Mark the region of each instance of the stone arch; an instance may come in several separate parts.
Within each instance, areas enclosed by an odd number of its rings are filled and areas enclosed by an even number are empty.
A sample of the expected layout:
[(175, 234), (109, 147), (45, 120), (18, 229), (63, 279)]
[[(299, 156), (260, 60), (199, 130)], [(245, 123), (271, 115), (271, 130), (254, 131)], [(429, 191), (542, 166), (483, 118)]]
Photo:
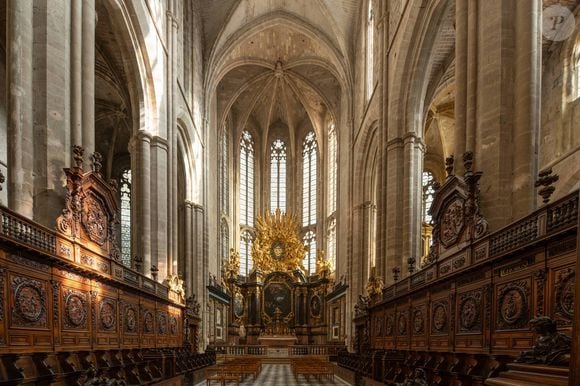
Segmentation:
[(136, 12), (132, 3), (118, 0), (100, 0), (100, 2), (109, 12), (111, 23), (115, 28), (114, 32), (124, 38), (118, 40), (124, 64), (129, 67), (127, 73), (135, 75), (127, 77), (131, 99), (131, 107), (134, 112), (139, 112), (133, 114), (133, 133), (138, 130), (147, 131), (152, 127), (157, 127), (157, 102), (155, 98), (152, 70), (146, 52), (143, 32), (139, 28), (139, 22), (136, 18)]
[(389, 132), (389, 138), (401, 137), (407, 132), (413, 132), (421, 137), (423, 124), (422, 119), (425, 110), (426, 94), (430, 79), (428, 70), (430, 57), (437, 37), (437, 31), (442, 19), (455, 3), (451, 0), (440, 0), (429, 2), (427, 8), (421, 0), (414, 0), (408, 6), (408, 13), (405, 27), (402, 33), (401, 42), (409, 42), (409, 50), (401, 51), (395, 63), (393, 78), (397, 82), (390, 87), (394, 90), (400, 90), (402, 95), (398, 98), (392, 98), (389, 119), (389, 128), (397, 128)]

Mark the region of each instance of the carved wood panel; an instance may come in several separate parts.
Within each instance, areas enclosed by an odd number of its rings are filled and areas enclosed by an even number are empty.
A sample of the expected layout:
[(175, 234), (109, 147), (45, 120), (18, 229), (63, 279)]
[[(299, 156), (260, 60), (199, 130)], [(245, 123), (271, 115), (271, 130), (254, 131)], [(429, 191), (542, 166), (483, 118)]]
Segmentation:
[[(124, 347), (147, 348), (180, 346), (183, 342), (182, 308), (168, 303), (156, 302), (135, 292), (120, 289), (114, 285), (95, 280), (59, 267), (55, 267), (20, 256), (8, 256), (0, 249), (0, 353), (31, 351), (45, 352), (54, 350), (59, 351), (106, 349)], [(156, 319), (163, 314), (166, 321), (163, 329)]]

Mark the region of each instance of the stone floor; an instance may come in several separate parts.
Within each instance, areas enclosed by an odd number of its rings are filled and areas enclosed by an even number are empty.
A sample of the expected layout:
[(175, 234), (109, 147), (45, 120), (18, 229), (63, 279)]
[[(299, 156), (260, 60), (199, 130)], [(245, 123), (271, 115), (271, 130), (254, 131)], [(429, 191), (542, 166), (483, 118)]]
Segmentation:
[[(311, 378), (308, 380), (302, 376), (299, 376), (297, 380), (293, 375), (289, 364), (263, 364), (261, 373), (255, 381), (251, 376), (247, 377), (239, 384), (243, 386), (307, 386), (311, 385), (320, 386), (335, 385), (348, 386), (349, 384), (336, 376), (334, 378), (334, 384), (327, 379), (319, 380), (315, 378)], [(206, 380), (198, 384), (197, 386), (206, 386)], [(235, 385), (235, 382), (228, 382), (227, 385)], [(210, 385), (219, 385), (219, 382), (214, 382)]]

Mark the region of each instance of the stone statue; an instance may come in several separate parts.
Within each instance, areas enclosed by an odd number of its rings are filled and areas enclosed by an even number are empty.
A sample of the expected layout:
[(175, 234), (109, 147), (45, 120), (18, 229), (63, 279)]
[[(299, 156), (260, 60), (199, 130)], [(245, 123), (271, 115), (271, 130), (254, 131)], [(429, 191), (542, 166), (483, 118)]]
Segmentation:
[(246, 330), (244, 324), (241, 324), (239, 328), (239, 337), (243, 339), (246, 337)]
[(557, 331), (557, 326), (555, 321), (546, 316), (540, 316), (530, 321), (530, 325), (535, 333), (539, 334), (535, 345), (531, 350), (522, 352), (515, 362), (533, 364), (543, 364), (563, 366), (569, 366), (570, 359), (571, 345), (572, 341), (570, 337)]

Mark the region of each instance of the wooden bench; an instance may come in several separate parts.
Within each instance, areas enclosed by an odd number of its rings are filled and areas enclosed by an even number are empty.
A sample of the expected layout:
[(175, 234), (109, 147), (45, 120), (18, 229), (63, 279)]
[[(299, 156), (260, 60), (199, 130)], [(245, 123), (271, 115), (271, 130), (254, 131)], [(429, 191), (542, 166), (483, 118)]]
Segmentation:
[(302, 358), (298, 359), (291, 360), (291, 366), (296, 379), (299, 375), (302, 375), (308, 379), (309, 377), (314, 376), (319, 379), (324, 377), (334, 382), (334, 370), (331, 364), (328, 362), (313, 358)]
[(206, 386), (210, 386), (213, 381), (219, 381), (222, 386), (226, 386), (225, 385), (227, 381), (235, 381), (238, 386), (243, 378), (239, 375), (240, 369), (239, 365), (221, 364), (210, 367), (205, 370), (206, 380)]
[(226, 382), (229, 381), (235, 381), (237, 386), (241, 385), (240, 384), (240, 376), (234, 375), (227, 375), (215, 374), (217, 375), (212, 375), (207, 377), (206, 380), (206, 386), (210, 386), (212, 381), (219, 381), (221, 386), (225, 386)]

